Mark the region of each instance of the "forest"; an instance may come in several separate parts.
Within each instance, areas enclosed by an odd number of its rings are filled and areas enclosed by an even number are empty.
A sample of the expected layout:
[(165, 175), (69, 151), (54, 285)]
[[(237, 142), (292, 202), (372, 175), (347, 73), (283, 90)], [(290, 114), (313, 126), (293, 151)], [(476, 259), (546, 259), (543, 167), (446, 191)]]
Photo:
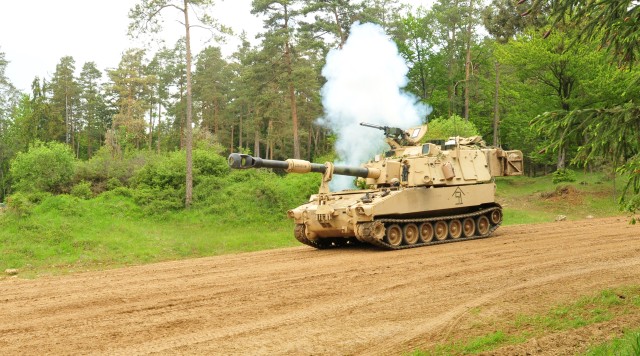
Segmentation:
[[(581, 0), (494, 0), (488, 3), (471, 0), (436, 0), (431, 8), (411, 7), (398, 0), (279, 0), (252, 0), (252, 13), (264, 18), (264, 28), (255, 43), (244, 34), (233, 34), (216, 20), (210, 0), (140, 0), (130, 11), (130, 33), (152, 36), (168, 13), (178, 11), (184, 18), (185, 36), (175, 44), (153, 52), (135, 47), (124, 52), (117, 68), (101, 71), (94, 62), (78, 63), (70, 56), (61, 57), (50, 78), (34, 78), (29, 92), (18, 92), (4, 73), (9, 64), (0, 44), (0, 202), (36, 202), (40, 193), (53, 194), (69, 193), (90, 198), (119, 187), (150, 187), (163, 193), (152, 195), (177, 209), (193, 204), (192, 187), (227, 169), (224, 156), (238, 151), (272, 159), (301, 158), (317, 162), (335, 158), (336, 128), (323, 123), (322, 89), (326, 82), (323, 72), (329, 52), (342, 49), (355, 23), (377, 23), (395, 44), (408, 69), (405, 91), (433, 110), (421, 120), (432, 124), (434, 135), (458, 135), (457, 126), (469, 127), (492, 145), (524, 151), (528, 176), (575, 170), (598, 171), (624, 177), (627, 184), (621, 207), (634, 213), (640, 206), (640, 3), (630, 0), (587, 1)], [(207, 28), (218, 38), (237, 35), (243, 40), (231, 56), (225, 57), (216, 42), (198, 53), (191, 53), (190, 31), (195, 26)]]

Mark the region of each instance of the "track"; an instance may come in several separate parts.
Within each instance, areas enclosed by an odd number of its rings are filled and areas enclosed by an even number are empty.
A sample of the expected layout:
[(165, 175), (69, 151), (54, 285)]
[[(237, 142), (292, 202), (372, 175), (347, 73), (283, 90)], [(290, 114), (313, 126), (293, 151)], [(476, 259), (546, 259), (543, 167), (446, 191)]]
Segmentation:
[[(24, 354), (270, 354), (398, 354), (471, 333), (484, 333), (472, 327), (476, 318), (510, 318), (519, 313), (544, 313), (551, 305), (569, 301), (605, 288), (640, 283), (640, 226), (630, 226), (623, 217), (570, 222), (500, 227), (492, 238), (397, 251), (384, 251), (366, 247), (320, 250), (305, 246), (293, 248), (165, 263), (36, 280), (0, 279), (0, 349), (3, 355)], [(539, 340), (528, 352), (542, 354), (574, 354), (585, 341), (578, 335), (564, 335), (552, 340)], [(511, 349), (502, 353), (513, 354)]]

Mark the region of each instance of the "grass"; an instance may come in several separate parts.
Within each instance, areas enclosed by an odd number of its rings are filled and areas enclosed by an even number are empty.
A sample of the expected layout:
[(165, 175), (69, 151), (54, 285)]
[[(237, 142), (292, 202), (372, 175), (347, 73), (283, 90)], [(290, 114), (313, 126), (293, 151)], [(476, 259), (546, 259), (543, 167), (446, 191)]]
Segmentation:
[(586, 352), (585, 356), (607, 356), (630, 355), (640, 355), (640, 329), (626, 330), (624, 336), (598, 345), (593, 346)]
[[(589, 216), (597, 218), (618, 215), (622, 214), (619, 208), (617, 199), (614, 193), (613, 180), (603, 173), (592, 173), (576, 172), (576, 182), (553, 184), (551, 175), (533, 178), (529, 177), (502, 177), (496, 178), (497, 191), (496, 193), (497, 201), (504, 207), (504, 225), (550, 222), (554, 221), (558, 215), (565, 215), (567, 220), (581, 220)], [(622, 179), (618, 177), (618, 186), (622, 186)]]
[(115, 196), (84, 200), (68, 196), (49, 197), (31, 213), (25, 216), (6, 214), (0, 217), (0, 271), (7, 269), (20, 269), (20, 277), (29, 278), (46, 275), (108, 268), (162, 261), (270, 249), (296, 245), (292, 236), (292, 224), (283, 217), (275, 220), (259, 218), (255, 221), (229, 219), (211, 216), (200, 210), (162, 214), (157, 216), (148, 216), (128, 198)]
[[(608, 321), (620, 316), (640, 312), (640, 286), (628, 286), (615, 289), (604, 290), (593, 296), (583, 297), (572, 303), (555, 306), (542, 315), (519, 315), (501, 326), (497, 320), (484, 321), (484, 325), (477, 325), (482, 329), (499, 326), (497, 330), (487, 334), (462, 339), (452, 340), (444, 344), (437, 345), (427, 350), (419, 350), (412, 352), (413, 356), (434, 355), (447, 355), (470, 354), (494, 350), (503, 346), (522, 343), (528, 340), (557, 332), (581, 328), (590, 325)], [(594, 347), (594, 350), (607, 350), (623, 347), (619, 345), (634, 346), (638, 339), (632, 331), (627, 337)], [(607, 353), (596, 353), (595, 355), (610, 355)], [(614, 353), (615, 355), (628, 353)]]

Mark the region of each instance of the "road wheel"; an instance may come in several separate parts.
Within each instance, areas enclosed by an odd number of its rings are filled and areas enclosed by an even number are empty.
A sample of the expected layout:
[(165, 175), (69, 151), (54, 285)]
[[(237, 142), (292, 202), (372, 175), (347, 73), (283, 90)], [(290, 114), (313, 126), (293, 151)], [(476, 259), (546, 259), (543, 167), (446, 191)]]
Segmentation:
[(433, 226), (430, 222), (426, 222), (421, 224), (419, 228), (420, 234), (420, 241), (423, 242), (429, 242), (433, 240), (434, 234), (434, 230)]
[(398, 224), (393, 224), (389, 226), (388, 226), (386, 230), (386, 242), (393, 246), (400, 246), (402, 242), (403, 238), (402, 234), (403, 236), (402, 230)]
[(490, 214), (490, 218), (491, 222), (493, 225), (497, 225), (501, 223), (502, 219), (502, 213), (500, 209), (495, 209), (497, 210), (493, 210)]
[(473, 236), (475, 231), (476, 227), (475, 221), (471, 218), (465, 218), (462, 223), (462, 230), (464, 237), (469, 237)]
[(489, 231), (490, 226), (489, 217), (488, 219), (485, 215), (481, 215), (483, 216), (478, 217), (476, 223), (478, 234), (482, 236), (487, 234)]
[(435, 238), (440, 241), (444, 240), (447, 238), (448, 234), (448, 226), (446, 222), (444, 221), (437, 221), (435, 224), (434, 228)]
[(459, 219), (454, 219), (449, 222), (449, 233), (451, 237), (451, 238), (456, 239), (462, 236), (462, 224)]
[(405, 244), (410, 245), (412, 245), (418, 242), (419, 236), (419, 231), (417, 225), (413, 223), (408, 223), (410, 224), (405, 225), (403, 229), (403, 237)]

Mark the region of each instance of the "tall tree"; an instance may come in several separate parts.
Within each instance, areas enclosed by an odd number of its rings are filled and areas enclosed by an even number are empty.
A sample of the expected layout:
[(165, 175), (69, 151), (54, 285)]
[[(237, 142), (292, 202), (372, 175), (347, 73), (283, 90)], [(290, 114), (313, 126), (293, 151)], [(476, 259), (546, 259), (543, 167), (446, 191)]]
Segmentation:
[(11, 133), (13, 124), (10, 117), (12, 112), (16, 106), (19, 99), (19, 94), (9, 79), (5, 76), (6, 68), (9, 63), (5, 58), (5, 54), (0, 51), (0, 201), (3, 201), (5, 196), (8, 191), (9, 183), (7, 178), (7, 174), (9, 170), (9, 162), (14, 155), (16, 150), (13, 138)]
[(76, 147), (76, 131), (78, 126), (76, 113), (79, 102), (79, 90), (75, 75), (75, 60), (70, 56), (62, 57), (57, 66), (50, 83), (47, 89), (51, 91), (51, 102), (52, 108), (56, 116), (55, 119), (59, 121), (61, 136), (54, 138), (65, 142), (75, 149)]
[(420, 7), (415, 14), (409, 13), (402, 20), (399, 26), (399, 30), (394, 34), (395, 41), (401, 54), (405, 60), (409, 68), (407, 89), (423, 100), (428, 101), (432, 97), (434, 89), (434, 84), (438, 76), (443, 76), (442, 73), (437, 73), (438, 67), (437, 63), (434, 63), (436, 53), (434, 49), (436, 42), (435, 35), (429, 25), (433, 20), (431, 13)]
[(118, 112), (113, 118), (113, 127), (120, 136), (119, 139), (121, 143), (126, 144), (129, 148), (133, 147), (140, 148), (145, 139), (145, 134), (146, 124), (144, 118), (150, 104), (147, 100), (149, 90), (156, 78), (145, 74), (145, 70), (143, 62), (144, 56), (144, 51), (139, 49), (129, 49), (124, 54), (117, 69), (108, 71), (108, 75), (112, 83), (111, 90), (114, 92), (117, 99)]
[(439, 0), (432, 8), (436, 21), (442, 54), (447, 60), (446, 66), (448, 83), (447, 88), (448, 116), (455, 114), (460, 113), (459, 104), (460, 100), (458, 92), (458, 85), (464, 81), (464, 78), (460, 77), (461, 54), (464, 43), (461, 37), (463, 23), (464, 9), (460, 4), (461, 0)]
[(332, 36), (331, 40), (326, 39), (331, 47), (335, 47), (342, 48), (348, 37), (351, 25), (355, 22), (360, 10), (360, 6), (348, 0), (313, 0), (306, 1), (301, 11), (303, 15), (307, 16), (311, 14), (315, 15), (312, 21), (306, 24), (307, 30), (313, 32), (315, 37), (325, 39), (327, 35)]
[[(151, 32), (156, 33), (160, 28), (160, 13), (166, 9), (178, 10), (182, 13), (184, 20), (183, 24), (185, 31), (186, 57), (186, 120), (185, 131), (186, 165), (186, 182), (185, 205), (188, 209), (192, 204), (193, 184), (193, 173), (192, 150), (193, 142), (192, 124), (193, 120), (192, 115), (192, 64), (191, 41), (191, 27), (189, 14), (192, 8), (204, 10), (210, 7), (214, 4), (214, 0), (142, 0), (140, 4), (135, 5), (129, 12), (129, 16), (132, 21), (129, 28), (129, 34)], [(206, 15), (200, 18), (203, 22), (210, 25), (214, 25), (214, 21), (210, 17)]]
[[(546, 23), (545, 9), (538, 9), (535, 15), (529, 16), (517, 16), (513, 14), (525, 13), (527, 5), (508, 0), (494, 0), (482, 10), (482, 19), (484, 27), (494, 39), (497, 44), (504, 44), (515, 38), (516, 34), (520, 34), (528, 27), (540, 27)], [(501, 109), (499, 101), (500, 97), (500, 84), (501, 64), (498, 60), (494, 60), (494, 67), (495, 79), (493, 101), (493, 146), (500, 146), (500, 133)]]
[[(623, 71), (628, 79), (612, 81), (611, 84), (625, 83), (624, 89), (611, 96), (607, 100), (594, 102), (568, 111), (547, 112), (536, 119), (540, 127), (556, 124), (557, 135), (552, 138), (552, 144), (556, 145), (561, 144), (577, 130), (590, 136), (590, 140), (582, 145), (580, 158), (588, 162), (592, 159), (602, 156), (607, 156), (615, 162), (622, 161), (621, 171), (628, 174), (629, 179), (624, 191), (631, 193), (627, 198), (623, 193), (621, 202), (627, 210), (636, 213), (640, 208), (640, 143), (637, 133), (640, 128), (640, 105), (638, 101), (640, 84), (640, 75), (637, 68), (640, 56), (640, 2), (632, 0), (615, 0), (600, 2), (581, 0), (554, 1), (551, 2), (554, 31), (563, 30), (562, 24), (567, 23), (577, 26), (582, 30), (574, 43), (578, 43), (585, 39), (593, 39), (600, 42), (601, 46), (607, 49), (609, 54), (620, 66), (619, 72), (615, 77), (621, 76)], [(535, 0), (532, 4), (532, 10), (543, 1)], [(615, 92), (607, 88), (608, 93)]]
[(153, 97), (156, 101), (154, 105), (157, 119), (156, 136), (156, 148), (169, 150), (185, 148), (186, 104), (186, 67), (184, 60), (186, 53), (184, 37), (176, 42), (173, 48), (164, 47), (155, 54), (151, 62), (152, 67), (147, 66), (147, 70), (157, 76), (158, 80)]
[(84, 125), (86, 145), (86, 157), (89, 158), (93, 155), (94, 147), (99, 147), (102, 137), (107, 126), (106, 107), (101, 89), (100, 80), (102, 76), (102, 72), (97, 67), (95, 62), (88, 62), (84, 64), (78, 80), (78, 83), (81, 91), (80, 96), (80, 115)]
[(196, 98), (200, 105), (201, 109), (201, 121), (200, 126), (216, 135), (220, 135), (220, 127), (222, 123), (222, 115), (227, 102), (228, 88), (231, 79), (228, 64), (222, 57), (220, 48), (214, 47), (207, 47), (197, 56), (196, 71), (194, 77), (194, 90)]
[(267, 31), (264, 35), (265, 38), (264, 45), (279, 49), (280, 54), (276, 58), (281, 57), (283, 61), (281, 65), (286, 74), (287, 90), (291, 116), (293, 143), (293, 157), (297, 159), (301, 158), (300, 146), (299, 123), (298, 112), (296, 98), (296, 90), (293, 73), (294, 60), (293, 47), (294, 33), (295, 29), (293, 26), (294, 18), (300, 14), (299, 9), (295, 8), (299, 1), (295, 0), (252, 0), (252, 13), (266, 15), (265, 26)]
[(406, 5), (397, 0), (363, 0), (360, 5), (361, 10), (359, 15), (358, 15), (360, 22), (370, 22), (378, 24), (384, 29), (386, 33), (394, 33), (395, 29), (399, 22), (401, 14), (405, 13)]

